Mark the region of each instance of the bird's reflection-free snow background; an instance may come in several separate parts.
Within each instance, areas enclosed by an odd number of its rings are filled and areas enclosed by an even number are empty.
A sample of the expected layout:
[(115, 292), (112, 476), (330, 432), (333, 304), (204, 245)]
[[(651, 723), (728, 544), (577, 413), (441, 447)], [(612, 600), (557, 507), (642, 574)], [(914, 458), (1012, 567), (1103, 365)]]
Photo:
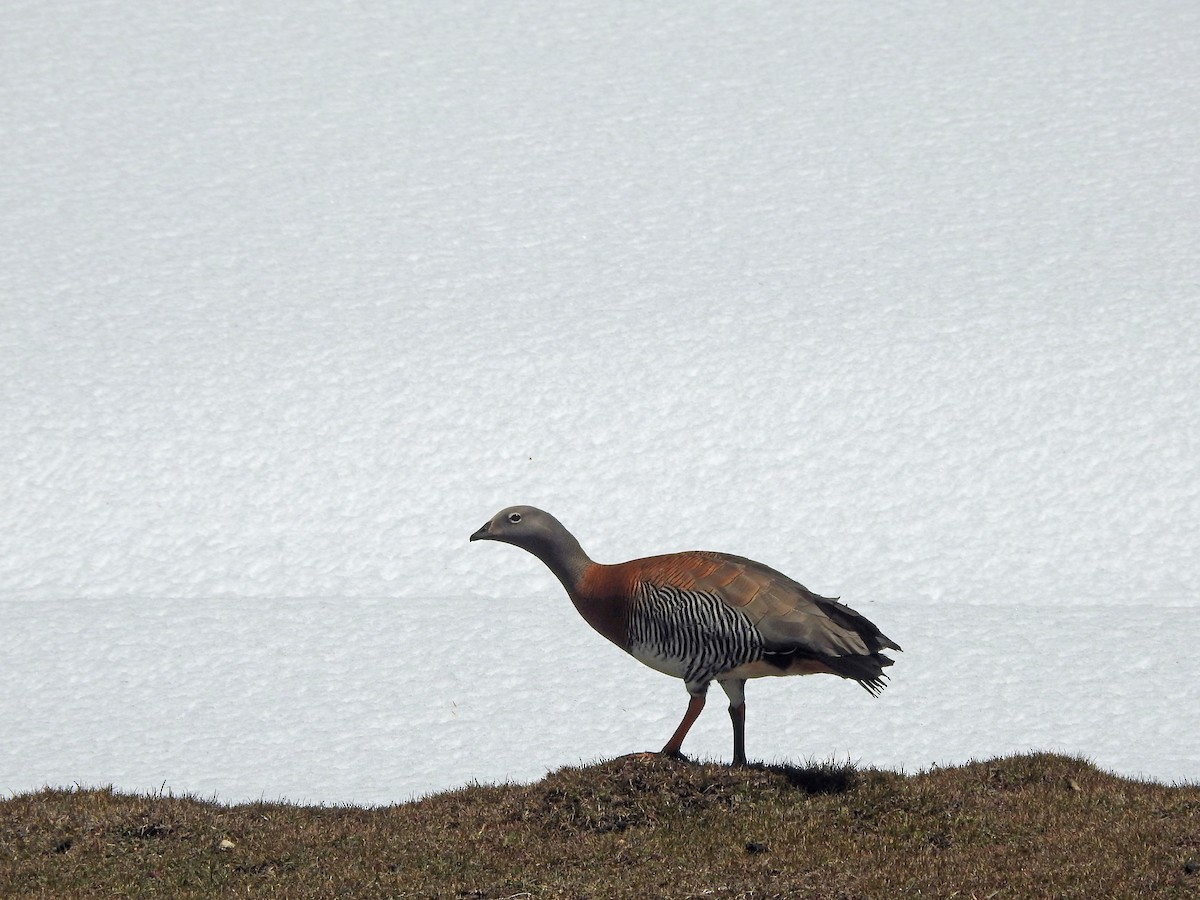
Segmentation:
[[(880, 700), (837, 678), (760, 681), (749, 686), (748, 752), (765, 759), (841, 756), (910, 769), (1034, 747), (1078, 752), (1120, 772), (1166, 779), (1200, 779), (1196, 694), (1200, 560), (1200, 9), (1172, 3), (954, 5), (544, 3), (129, 5), (52, 0), (0, 10), (0, 562), (0, 791), (73, 783), (312, 801), (382, 803), (475, 780), (529, 779), (559, 765), (660, 746), (686, 705), (680, 684), (636, 664), (590, 632), (537, 561), (511, 547), (467, 544), (467, 535), (503, 505), (528, 502), (552, 510), (602, 562), (691, 547), (751, 555), (863, 611), (906, 648)], [(729, 723), (717, 695), (686, 745), (698, 756), (728, 758)]]

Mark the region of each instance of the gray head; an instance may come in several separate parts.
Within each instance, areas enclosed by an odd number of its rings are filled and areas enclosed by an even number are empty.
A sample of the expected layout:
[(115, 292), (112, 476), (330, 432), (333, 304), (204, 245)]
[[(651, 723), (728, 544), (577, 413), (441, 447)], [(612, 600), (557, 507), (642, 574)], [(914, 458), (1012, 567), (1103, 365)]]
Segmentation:
[(583, 551), (578, 542), (557, 519), (545, 511), (529, 506), (514, 506), (502, 510), (470, 536), (470, 541), (490, 540), (508, 543), (526, 550), (541, 559), (569, 589), (581, 575), (583, 570), (591, 561)]

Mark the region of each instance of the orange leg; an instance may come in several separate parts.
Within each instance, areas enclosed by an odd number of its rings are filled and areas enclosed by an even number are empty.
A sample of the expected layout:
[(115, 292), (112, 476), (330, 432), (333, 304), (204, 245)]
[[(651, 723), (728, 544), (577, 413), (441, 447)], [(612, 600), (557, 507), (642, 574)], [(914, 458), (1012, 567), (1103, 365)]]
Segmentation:
[(677, 757), (681, 756), (681, 746), (688, 732), (700, 714), (705, 704), (705, 694), (692, 694), (686, 711), (678, 727), (661, 752), (662, 755)]

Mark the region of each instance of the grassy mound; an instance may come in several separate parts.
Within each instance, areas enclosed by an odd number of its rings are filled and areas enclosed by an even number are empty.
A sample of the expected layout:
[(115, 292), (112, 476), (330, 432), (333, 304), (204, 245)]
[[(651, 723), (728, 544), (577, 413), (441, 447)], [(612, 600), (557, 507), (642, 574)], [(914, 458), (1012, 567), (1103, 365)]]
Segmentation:
[(261, 803), (225, 806), (190, 798), (122, 795), (108, 790), (43, 791), (0, 801), (0, 897), (62, 897), (136, 896), (569, 898), (968, 897), (1095, 897), (1200, 896), (1200, 786), (1167, 786), (1118, 778), (1078, 759), (1036, 753), (907, 775), (826, 765), (733, 768), (631, 756), (583, 768), (565, 768), (532, 785), (473, 786), (399, 805), (369, 809)]

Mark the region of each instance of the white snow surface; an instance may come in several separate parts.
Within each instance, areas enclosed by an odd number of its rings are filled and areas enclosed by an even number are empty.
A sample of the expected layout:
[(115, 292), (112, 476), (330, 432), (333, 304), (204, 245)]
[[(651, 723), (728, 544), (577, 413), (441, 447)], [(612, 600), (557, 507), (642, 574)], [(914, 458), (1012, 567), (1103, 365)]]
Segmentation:
[[(1200, 67), (1200, 7), (1190, 3), (843, 4), (550, 2), (140, 4), (16, 0), (0, 10), (0, 792), (74, 783), (244, 799), (385, 803), (470, 782), (536, 778), (553, 767), (661, 746), (687, 705), (681, 684), (639, 665), (587, 629), (543, 565), (515, 548), (466, 540), (497, 508), (523, 502), (551, 510), (601, 562), (698, 547), (752, 556), (863, 612), (904, 647), (880, 700), (839, 678), (767, 679), (748, 686), (748, 753), (765, 761), (840, 758), (910, 770), (1035, 748), (1076, 752), (1120, 773), (1171, 781), (1200, 778)], [(700, 758), (728, 759), (732, 745), (719, 691), (684, 746)]]

